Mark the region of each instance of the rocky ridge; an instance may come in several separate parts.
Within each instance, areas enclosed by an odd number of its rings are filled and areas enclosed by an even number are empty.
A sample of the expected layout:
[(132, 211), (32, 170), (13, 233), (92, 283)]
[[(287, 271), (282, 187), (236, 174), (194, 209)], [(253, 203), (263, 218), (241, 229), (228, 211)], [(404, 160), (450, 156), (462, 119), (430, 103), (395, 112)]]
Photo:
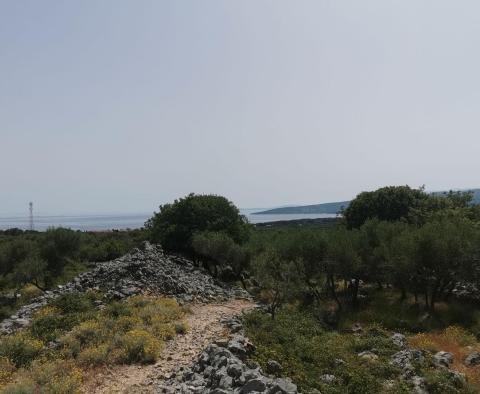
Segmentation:
[(130, 253), (120, 258), (108, 262), (98, 263), (93, 270), (80, 274), (70, 282), (51, 291), (46, 291), (44, 295), (33, 299), (31, 303), (22, 307), (14, 314), (0, 323), (0, 334), (10, 334), (28, 325), (34, 312), (52, 300), (64, 294), (75, 292), (85, 292), (90, 290), (103, 291), (107, 299), (120, 299), (142, 293), (175, 297), (180, 302), (198, 302), (221, 301), (233, 297), (248, 297), (248, 293), (238, 289), (233, 289), (217, 281), (192, 262), (184, 258), (165, 254), (161, 248), (146, 242), (141, 249), (135, 249)]

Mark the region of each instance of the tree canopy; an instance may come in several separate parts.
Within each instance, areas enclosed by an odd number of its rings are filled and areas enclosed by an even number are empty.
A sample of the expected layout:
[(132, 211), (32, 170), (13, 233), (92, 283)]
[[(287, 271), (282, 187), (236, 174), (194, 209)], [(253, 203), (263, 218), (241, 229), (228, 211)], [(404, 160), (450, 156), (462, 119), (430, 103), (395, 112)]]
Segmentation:
[(399, 220), (408, 216), (412, 209), (420, 207), (423, 201), (427, 200), (429, 196), (423, 189), (413, 189), (408, 186), (387, 186), (371, 192), (362, 192), (356, 197), (344, 211), (344, 217), (349, 228), (359, 228), (369, 219), (374, 218), (385, 221), (394, 221)]
[(151, 240), (160, 243), (166, 250), (190, 253), (194, 252), (192, 245), (193, 234), (203, 232), (221, 232), (226, 234), (234, 241), (241, 244), (248, 238), (249, 226), (245, 217), (241, 215), (237, 207), (230, 201), (224, 197), (215, 195), (202, 195), (190, 194), (171, 203), (160, 206), (159, 212), (146, 222), (146, 227), (149, 231)]

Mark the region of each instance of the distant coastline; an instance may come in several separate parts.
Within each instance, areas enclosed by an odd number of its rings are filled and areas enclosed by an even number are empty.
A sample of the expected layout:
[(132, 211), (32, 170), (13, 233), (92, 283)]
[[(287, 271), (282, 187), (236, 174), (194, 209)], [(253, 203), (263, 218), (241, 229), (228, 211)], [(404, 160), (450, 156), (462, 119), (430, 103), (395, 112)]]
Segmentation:
[[(152, 215), (151, 213), (141, 213), (137, 214), (122, 214), (68, 215), (34, 216), (34, 229), (38, 231), (44, 231), (51, 227), (62, 227), (82, 231), (105, 231), (135, 229), (142, 228), (144, 224)], [(279, 222), (313, 220), (334, 218), (336, 215), (328, 214), (274, 214), (264, 215), (260, 214), (254, 215), (257, 210), (245, 209), (241, 209), (241, 212), (251, 224)], [(24, 230), (29, 229), (29, 218), (26, 216), (19, 216), (11, 217), (0, 217), (0, 230), (5, 230), (13, 228), (18, 228)]]
[(299, 206), (295, 206), (276, 208), (253, 213), (255, 215), (263, 215), (286, 214), (337, 214), (349, 206), (350, 201), (340, 201), (342, 202), (337, 202), (317, 204), (311, 205)]

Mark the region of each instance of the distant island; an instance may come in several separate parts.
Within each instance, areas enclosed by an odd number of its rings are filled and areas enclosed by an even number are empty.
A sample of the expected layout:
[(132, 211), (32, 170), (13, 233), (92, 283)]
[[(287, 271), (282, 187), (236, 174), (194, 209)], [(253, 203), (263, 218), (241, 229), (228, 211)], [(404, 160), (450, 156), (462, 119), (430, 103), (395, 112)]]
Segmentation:
[[(346, 209), (350, 203), (350, 201), (342, 201), (340, 202), (334, 202), (317, 204), (300, 206), (295, 206), (275, 208), (253, 213), (251, 215), (288, 214), (336, 214), (341, 213), (342, 209)], [(480, 204), (480, 189), (467, 189), (462, 191), (469, 191), (473, 193), (472, 204)], [(440, 196), (447, 194), (447, 191), (440, 191), (431, 193)]]
[(340, 202), (335, 202), (318, 204), (301, 206), (296, 206), (276, 208), (254, 213), (252, 214), (318, 214), (336, 214), (349, 205), (350, 201), (344, 201)]

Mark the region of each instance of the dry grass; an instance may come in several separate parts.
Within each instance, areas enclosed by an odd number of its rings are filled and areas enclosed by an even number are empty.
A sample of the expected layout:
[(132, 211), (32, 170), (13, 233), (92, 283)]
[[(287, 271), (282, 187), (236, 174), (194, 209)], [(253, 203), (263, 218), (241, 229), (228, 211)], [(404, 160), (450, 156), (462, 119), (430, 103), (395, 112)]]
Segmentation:
[(454, 358), (452, 369), (465, 374), (469, 382), (480, 390), (480, 366), (475, 366), (467, 367), (464, 363), (465, 358), (474, 351), (480, 351), (480, 344), (473, 335), (464, 329), (458, 326), (450, 326), (443, 330), (438, 332), (423, 333), (415, 335), (409, 338), (409, 344), (413, 347), (427, 350), (432, 352), (436, 352), (441, 350), (449, 352), (453, 354)]

